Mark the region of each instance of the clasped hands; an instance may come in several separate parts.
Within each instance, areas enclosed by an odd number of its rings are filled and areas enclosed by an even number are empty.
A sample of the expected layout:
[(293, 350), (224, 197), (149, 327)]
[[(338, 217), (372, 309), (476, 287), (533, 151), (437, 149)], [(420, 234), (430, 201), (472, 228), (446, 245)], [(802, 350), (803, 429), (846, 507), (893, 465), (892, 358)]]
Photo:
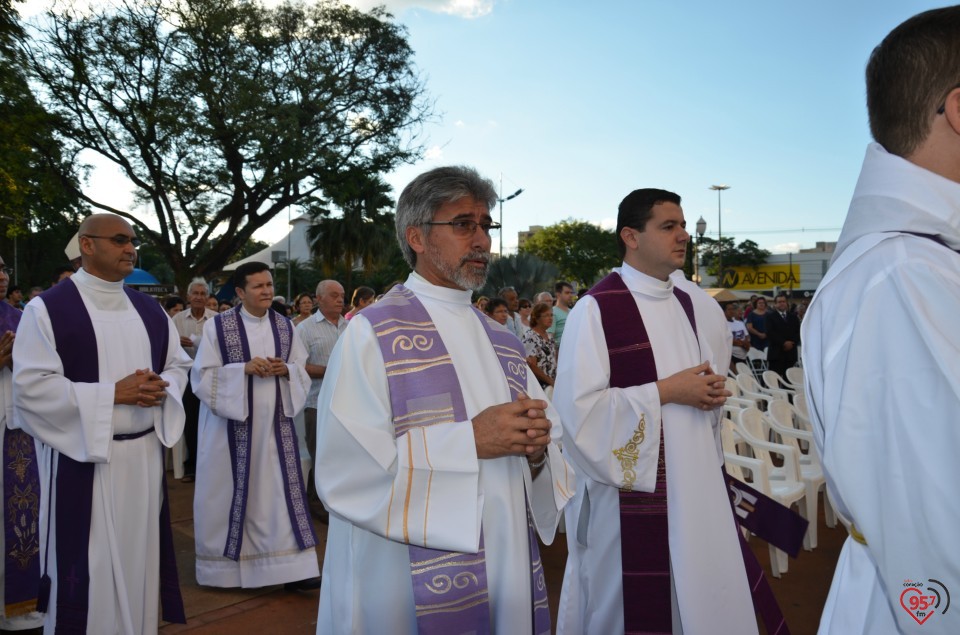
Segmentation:
[(472, 419), (478, 458), (487, 459), (508, 456), (525, 456), (530, 460), (535, 461), (542, 457), (551, 439), (550, 434), (551, 423), (546, 417), (547, 402), (521, 394), (516, 401), (488, 407)]
[(146, 408), (162, 405), (166, 395), (165, 389), (170, 383), (162, 379), (160, 375), (149, 369), (139, 369), (115, 383), (114, 404), (135, 405)]
[(286, 363), (280, 358), (270, 357), (265, 358), (255, 357), (245, 364), (244, 369), (245, 374), (261, 377), (278, 376), (287, 376), (289, 373)]
[(698, 366), (683, 370), (662, 380), (656, 382), (660, 397), (661, 404), (673, 403), (692, 407), (702, 410), (709, 410), (722, 407), (726, 400), (732, 393), (725, 388), (725, 377), (714, 373), (708, 361)]

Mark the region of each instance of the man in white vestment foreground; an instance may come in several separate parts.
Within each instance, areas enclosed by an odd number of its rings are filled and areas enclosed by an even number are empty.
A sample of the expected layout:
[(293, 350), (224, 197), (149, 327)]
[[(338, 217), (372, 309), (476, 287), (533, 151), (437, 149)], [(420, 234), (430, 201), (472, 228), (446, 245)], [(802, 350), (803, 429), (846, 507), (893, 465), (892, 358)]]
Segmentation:
[(45, 446), (40, 458), (40, 477), (51, 481), (50, 496), (41, 507), (43, 571), (51, 584), (44, 631), (107, 633), (157, 633), (161, 595), (164, 620), (184, 621), (176, 572), (164, 476), (164, 447), (172, 447), (183, 433), (184, 417), (181, 397), (190, 360), (179, 345), (179, 337), (169, 317), (155, 299), (124, 287), (123, 279), (133, 271), (140, 242), (129, 223), (117, 215), (95, 214), (82, 221), (79, 232), (82, 268), (28, 304), (19, 327), (14, 350), (14, 401), (25, 430)]
[(320, 394), (318, 410), (316, 486), (330, 514), (317, 633), (549, 633), (550, 629), (545, 583), (536, 538), (552, 543), (560, 512), (572, 492), (574, 474), (558, 448), (560, 429), (556, 412), (549, 406), (515, 336), (471, 306), (471, 291), (484, 285), (490, 254), (491, 209), (497, 197), (491, 182), (466, 167), (445, 167), (421, 174), (403, 190), (397, 205), (397, 238), (413, 271), (407, 280), (354, 318), (334, 349)]
[(850, 534), (842, 549), (820, 625), (820, 633), (960, 633), (960, 581), (960, 501), (955, 490), (960, 480), (960, 329), (960, 92), (960, 5), (921, 13), (895, 28), (871, 54), (866, 73), (868, 114), (873, 135), (831, 265), (802, 322), (803, 362), (811, 422), (833, 502)]
[(735, 523), (722, 472), (715, 427), (727, 395), (723, 375), (729, 362), (729, 334), (716, 303), (693, 285), (671, 277), (683, 264), (688, 238), (679, 196), (663, 190), (643, 189), (629, 194), (619, 206), (617, 237), (624, 263), (576, 303), (568, 318), (561, 347), (555, 400), (564, 428), (564, 447), (577, 471), (577, 491), (566, 512), (568, 555), (558, 620), (558, 633), (700, 633), (742, 635), (758, 631)]
[(17, 327), (23, 313), (6, 301), (10, 271), (0, 256), (0, 442), (0, 505), (0, 603), (0, 630), (17, 631), (38, 628), (43, 624), (44, 616), (36, 610), (40, 584), (40, 543), (39, 520), (41, 500), (41, 481), (37, 464), (38, 445), (31, 436), (16, 428), (13, 408), (12, 387), (13, 349)]
[(194, 506), (197, 582), (203, 586), (252, 588), (284, 583), (287, 590), (312, 590), (320, 587), (315, 538), (307, 506), (297, 437), (292, 419), (303, 408), (310, 381), (304, 367), (308, 355), (288, 318), (270, 309), (275, 289), (268, 265), (253, 261), (237, 268), (232, 279), (242, 304), (207, 321), (191, 375), (191, 383), (202, 404), (198, 440), (197, 473)]

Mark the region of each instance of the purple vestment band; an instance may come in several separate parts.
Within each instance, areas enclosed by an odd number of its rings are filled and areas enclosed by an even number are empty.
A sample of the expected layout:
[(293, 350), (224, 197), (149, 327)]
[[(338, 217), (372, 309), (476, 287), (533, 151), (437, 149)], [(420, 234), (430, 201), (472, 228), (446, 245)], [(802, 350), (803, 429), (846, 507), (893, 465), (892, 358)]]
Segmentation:
[[(666, 494), (663, 437), (661, 432), (660, 462), (658, 466), (656, 490), (652, 493), (621, 492), (621, 537), (623, 580), (623, 598), (626, 633), (672, 633), (669, 567), (669, 548), (666, 518)], [(611, 273), (589, 291), (598, 302), (611, 366), (610, 387), (629, 387), (654, 382), (658, 379), (653, 352), (636, 302), (618, 274)], [(763, 619), (767, 632), (788, 635), (788, 630), (771, 588), (757, 560), (745, 542), (738, 528), (742, 554), (755, 609)], [(753, 524), (764, 525), (771, 511), (779, 514), (783, 511), (796, 518), (796, 514), (764, 496), (764, 508), (753, 512)], [(674, 286), (674, 294), (687, 316), (697, 338), (697, 329), (692, 302), (688, 294)], [(781, 539), (785, 544), (794, 545), (796, 526), (782, 520), (776, 526), (789, 526), (792, 533)], [(663, 553), (642, 555), (635, 537), (644, 531), (643, 551), (660, 549)], [(661, 480), (664, 480), (662, 504), (655, 502), (661, 491)], [(662, 506), (662, 521), (654, 516), (653, 509), (659, 510)]]
[[(467, 417), (463, 396), (451, 358), (429, 314), (413, 292), (398, 284), (381, 300), (364, 311), (376, 334), (386, 367), (395, 432), (397, 438), (417, 427), (465, 421)], [(412, 581), (419, 633), (490, 633), (490, 614), (482, 530), (478, 554), (450, 552), (409, 544)], [(502, 330), (477, 310), (477, 314), (494, 348), (513, 398), (526, 391), (527, 364), (520, 343), (514, 335)], [(550, 633), (550, 623), (546, 587), (537, 543), (528, 509), (528, 529), (531, 566), (532, 618), (535, 633)]]
[[(27, 614), (36, 609), (40, 580), (40, 566), (39, 521), (41, 492), (35, 447), (33, 438), (22, 430), (14, 430), (4, 427), (0, 433), (2, 437), (3, 508), (0, 512), (4, 520), (4, 568), (5, 574), (3, 591), (4, 615), (9, 618)], [(0, 301), (0, 334), (17, 329), (22, 313), (5, 302)]]
[[(75, 461), (64, 454), (56, 453), (57, 464), (56, 488), (57, 575), (58, 583), (56, 633), (86, 632), (89, 593), (89, 566), (88, 557), (94, 474), (94, 464)], [(42, 294), (66, 378), (73, 382), (96, 383), (100, 382), (96, 335), (90, 318), (76, 285), (68, 278)], [(178, 579), (170, 522), (169, 502), (164, 471), (162, 479), (163, 499), (158, 520), (160, 528), (160, 589), (163, 619), (169, 622), (186, 623)], [(169, 318), (154, 298), (125, 287), (124, 291), (141, 318), (150, 341), (152, 369), (159, 375), (164, 369), (169, 342)], [(41, 602), (46, 605), (46, 598), (41, 597)]]
[[(294, 535), (301, 550), (314, 547), (317, 541), (308, 512), (300, 464), (299, 448), (292, 419), (283, 415), (279, 376), (275, 378), (275, 404), (273, 426), (280, 463), (287, 509)], [(250, 431), (252, 426), (253, 400), (253, 375), (247, 378), (248, 418), (243, 421), (229, 420), (228, 425), (228, 441), (233, 469), (234, 487), (228, 521), (228, 531), (223, 556), (236, 561), (240, 560), (250, 475)], [(216, 316), (215, 323), (223, 363), (246, 363), (252, 358), (239, 306)], [(271, 309), (267, 313), (273, 336), (275, 355), (287, 363), (292, 346), (293, 329), (289, 320)]]

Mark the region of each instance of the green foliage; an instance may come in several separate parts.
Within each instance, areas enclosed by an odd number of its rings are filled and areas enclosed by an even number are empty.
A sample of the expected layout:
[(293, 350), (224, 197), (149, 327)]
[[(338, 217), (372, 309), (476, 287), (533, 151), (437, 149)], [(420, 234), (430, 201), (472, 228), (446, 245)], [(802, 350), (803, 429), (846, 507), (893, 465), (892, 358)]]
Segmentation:
[(58, 118), (57, 132), (73, 152), (88, 149), (113, 163), (130, 182), (141, 206), (156, 218), (148, 219), (83, 196), (91, 206), (125, 216), (165, 257), (181, 286), (194, 275), (210, 275), (231, 260), (257, 230), (288, 207), (311, 208), (323, 196), (333, 196), (344, 172), (383, 173), (420, 155), (416, 139), (421, 123), (431, 115), (404, 31), (381, 7), (365, 13), (331, 0), (322, 0), (312, 5), (285, 3), (270, 9), (255, 0), (122, 0), (118, 5), (103, 4), (83, 13), (71, 10), (50, 14), (29, 52), (31, 69), (42, 88), (42, 100)]
[(621, 262), (613, 230), (606, 230), (588, 222), (569, 219), (547, 227), (533, 235), (526, 243), (522, 251), (533, 254), (543, 260), (556, 266), (562, 279), (577, 283), (581, 286), (588, 286), (597, 280), (601, 275)]
[[(62, 157), (60, 145), (53, 136), (54, 119), (38, 104), (28, 84), (25, 58), (20, 48), (25, 36), (17, 15), (9, 0), (0, 0), (0, 247), (8, 264), (14, 266), (14, 242), (17, 248), (17, 279), (21, 286), (46, 285), (55, 268), (67, 262), (61, 250), (75, 230), (80, 209), (78, 198), (70, 191), (77, 185), (69, 162)], [(58, 249), (51, 249), (51, 243), (40, 243), (40, 236), (53, 240)]]
[(487, 282), (479, 294), (494, 297), (501, 288), (512, 286), (517, 290), (519, 297), (525, 297), (532, 300), (535, 294), (547, 290), (552, 291), (554, 283), (557, 279), (558, 271), (555, 266), (542, 260), (528, 251), (522, 253), (508, 255), (491, 261), (488, 271)]
[(724, 270), (728, 267), (745, 267), (756, 268), (765, 263), (771, 254), (768, 250), (760, 248), (758, 244), (751, 240), (745, 240), (736, 245), (733, 237), (724, 236), (720, 241), (705, 237), (700, 240), (698, 249), (702, 265), (708, 275), (717, 276), (720, 263), (720, 249), (722, 245), (722, 259)]
[(307, 211), (316, 221), (307, 231), (311, 247), (325, 274), (330, 275), (338, 268), (345, 273), (345, 277), (340, 279), (345, 288), (352, 287), (354, 269), (360, 267), (366, 271), (375, 270), (385, 265), (390, 254), (390, 247), (396, 243), (394, 214), (388, 210), (393, 207), (393, 201), (389, 195), (391, 188), (378, 176), (370, 176), (359, 170), (351, 170), (341, 175), (332, 189), (330, 201), (341, 213), (335, 217), (326, 207), (317, 206)]

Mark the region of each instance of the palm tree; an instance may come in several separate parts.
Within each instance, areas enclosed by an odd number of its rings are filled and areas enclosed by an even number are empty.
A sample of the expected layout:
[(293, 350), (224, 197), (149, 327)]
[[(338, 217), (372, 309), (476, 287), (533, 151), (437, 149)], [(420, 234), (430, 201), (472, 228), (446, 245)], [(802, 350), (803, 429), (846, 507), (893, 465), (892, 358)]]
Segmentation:
[(530, 253), (519, 253), (502, 257), (492, 261), (488, 270), (487, 282), (482, 291), (483, 295), (493, 296), (503, 287), (511, 286), (516, 289), (520, 297), (532, 298), (538, 292), (551, 289), (559, 272), (555, 266), (542, 260)]
[(394, 237), (394, 214), (387, 210), (393, 206), (390, 186), (378, 175), (370, 176), (357, 170), (351, 170), (340, 175), (332, 186), (328, 187), (329, 202), (339, 210), (340, 214), (335, 216), (327, 208), (316, 206), (307, 211), (315, 221), (307, 232), (312, 252), (326, 275), (330, 275), (343, 264), (348, 276), (343, 282), (346, 289), (352, 288), (352, 272), (359, 267), (368, 270), (379, 267)]

